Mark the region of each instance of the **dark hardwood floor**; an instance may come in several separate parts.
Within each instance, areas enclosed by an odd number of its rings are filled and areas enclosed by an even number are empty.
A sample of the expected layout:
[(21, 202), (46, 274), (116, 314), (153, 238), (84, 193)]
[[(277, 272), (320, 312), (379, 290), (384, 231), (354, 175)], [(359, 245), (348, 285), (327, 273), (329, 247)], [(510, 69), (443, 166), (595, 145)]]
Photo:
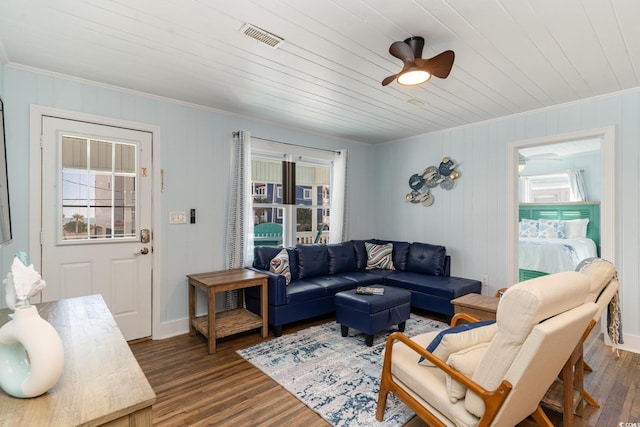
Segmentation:
[[(157, 401), (153, 408), (153, 418), (155, 426), (202, 426), (206, 425), (227, 426), (330, 426), (327, 422), (259, 370), (236, 354), (236, 350), (265, 340), (256, 331), (218, 340), (217, 353), (208, 355), (205, 337), (184, 335), (162, 340), (131, 343), (131, 348), (157, 395)], [(619, 357), (603, 344), (601, 335), (597, 326), (585, 344), (585, 359), (594, 370), (586, 376), (585, 387), (600, 404), (601, 408), (586, 407), (583, 417), (575, 417), (574, 426), (618, 426), (622, 423), (640, 423), (640, 355), (621, 351)], [(335, 319), (329, 317), (297, 324), (286, 328), (284, 334)], [(562, 425), (562, 414), (544, 410), (557, 427)], [(415, 416), (404, 427), (422, 427), (427, 425)], [(535, 425), (532, 420), (525, 420), (517, 427), (527, 427)]]

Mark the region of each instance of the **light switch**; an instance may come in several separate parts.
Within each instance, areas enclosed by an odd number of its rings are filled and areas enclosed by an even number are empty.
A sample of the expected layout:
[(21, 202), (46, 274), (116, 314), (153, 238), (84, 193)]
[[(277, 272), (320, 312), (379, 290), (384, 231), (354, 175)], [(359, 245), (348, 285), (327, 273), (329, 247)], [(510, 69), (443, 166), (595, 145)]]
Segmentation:
[(170, 216), (169, 221), (170, 224), (186, 224), (187, 222), (187, 216), (186, 212), (170, 212)]

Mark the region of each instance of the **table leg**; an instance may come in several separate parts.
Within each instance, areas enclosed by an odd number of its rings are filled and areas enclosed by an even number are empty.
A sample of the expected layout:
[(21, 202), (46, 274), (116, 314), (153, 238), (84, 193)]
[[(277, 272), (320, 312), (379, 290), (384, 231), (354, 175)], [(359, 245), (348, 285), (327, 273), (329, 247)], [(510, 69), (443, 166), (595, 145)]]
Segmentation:
[(563, 427), (571, 427), (573, 424), (573, 414), (574, 410), (573, 405), (573, 390), (574, 384), (573, 367), (571, 361), (571, 357), (565, 364), (561, 372), (561, 379), (563, 383)]
[(244, 289), (240, 288), (242, 289), (237, 289), (236, 293), (237, 299), (237, 308), (244, 308)]
[(216, 310), (216, 294), (214, 289), (210, 288), (208, 291), (208, 312), (207, 310), (208, 318), (208, 348), (209, 354), (215, 353), (216, 349), (216, 324), (215, 320)]
[(261, 285), (261, 306), (262, 328), (262, 337), (268, 337), (268, 283), (266, 279), (264, 279)]
[(195, 287), (189, 283), (188, 299), (189, 321), (189, 335), (193, 336), (197, 333), (194, 326), (193, 323), (195, 319)]

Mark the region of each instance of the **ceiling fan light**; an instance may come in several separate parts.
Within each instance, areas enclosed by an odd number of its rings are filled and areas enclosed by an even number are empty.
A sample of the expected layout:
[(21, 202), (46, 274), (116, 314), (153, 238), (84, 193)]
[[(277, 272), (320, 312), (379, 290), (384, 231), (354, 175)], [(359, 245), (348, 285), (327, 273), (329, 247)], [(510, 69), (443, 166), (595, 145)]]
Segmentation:
[(411, 68), (407, 70), (400, 73), (397, 78), (397, 83), (404, 85), (417, 85), (425, 82), (429, 80), (432, 74), (422, 69), (415, 68)]

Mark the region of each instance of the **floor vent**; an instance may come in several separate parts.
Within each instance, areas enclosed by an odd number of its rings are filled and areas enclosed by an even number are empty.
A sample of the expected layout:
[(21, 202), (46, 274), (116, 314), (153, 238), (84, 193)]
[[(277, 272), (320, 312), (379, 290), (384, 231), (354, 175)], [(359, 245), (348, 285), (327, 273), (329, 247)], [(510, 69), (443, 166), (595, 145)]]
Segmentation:
[(246, 23), (241, 30), (245, 35), (252, 38), (273, 48), (277, 48), (284, 43), (284, 39), (250, 24)]

